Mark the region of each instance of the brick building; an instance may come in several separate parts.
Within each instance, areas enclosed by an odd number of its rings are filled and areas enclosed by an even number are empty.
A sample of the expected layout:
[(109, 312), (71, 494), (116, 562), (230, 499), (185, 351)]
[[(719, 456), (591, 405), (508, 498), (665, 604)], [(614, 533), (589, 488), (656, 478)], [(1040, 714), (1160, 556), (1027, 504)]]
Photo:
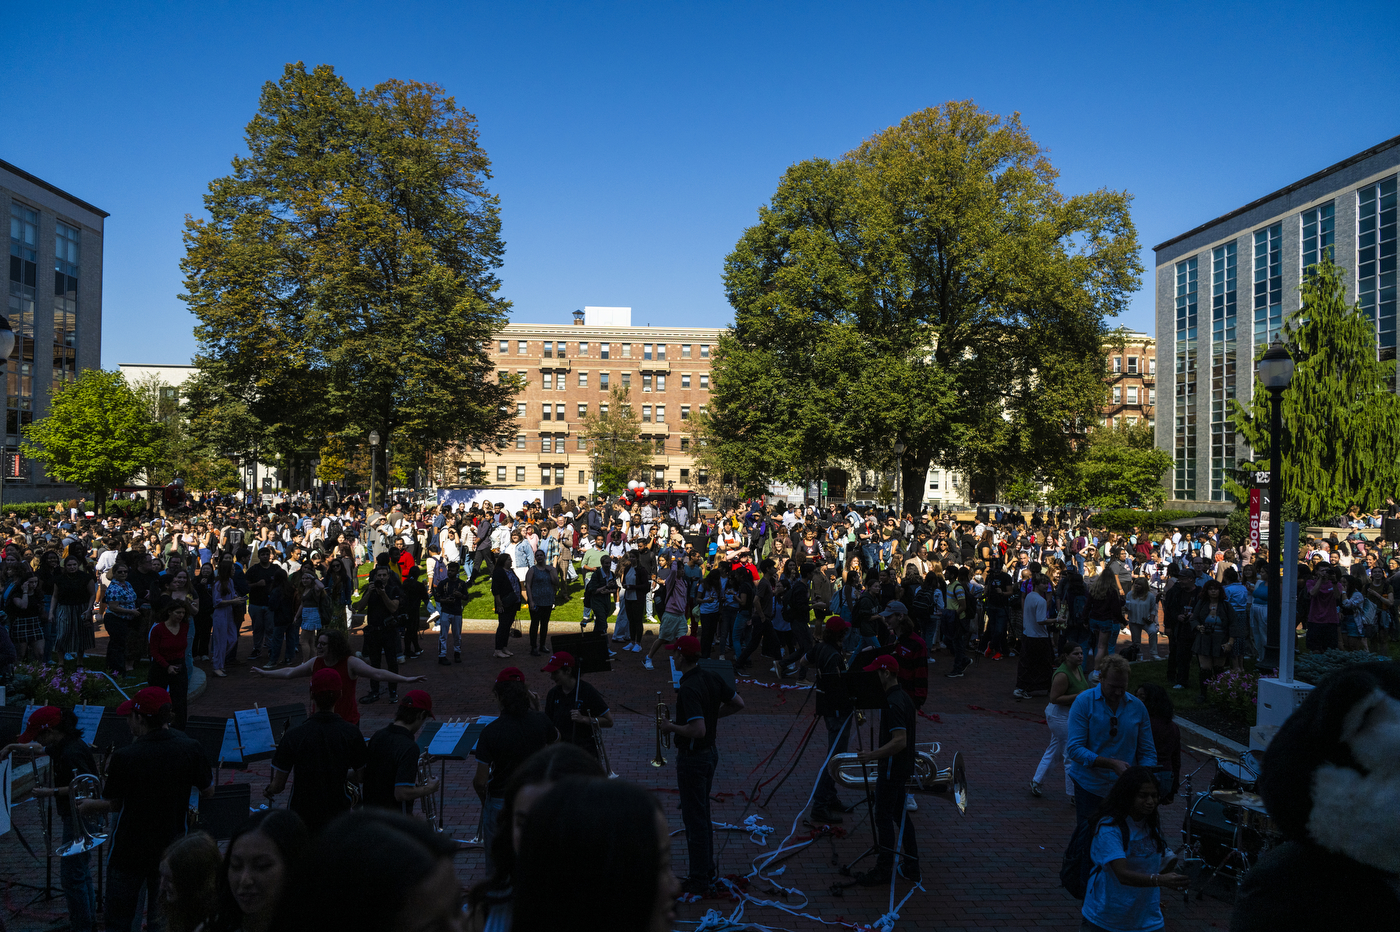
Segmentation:
[(1110, 394), (1102, 413), (1102, 424), (1120, 426), (1144, 423), (1155, 427), (1156, 385), (1156, 339), (1152, 336), (1120, 329), (1110, 334), (1103, 344)]
[(590, 307), (574, 313), (573, 324), (511, 323), (495, 335), (494, 356), (498, 374), (523, 377), (527, 386), (516, 396), (516, 440), (498, 453), (461, 451), (456, 464), (458, 484), (467, 485), (475, 461), (483, 470), (486, 485), (503, 488), (560, 487), (567, 498), (594, 492), (590, 453), (581, 435), (584, 417), (608, 402), (611, 388), (629, 387), (633, 406), (641, 421), (641, 436), (654, 450), (647, 481), (655, 487), (688, 488), (702, 480), (695, 471), (689, 421), (708, 405), (711, 357), (722, 329), (710, 328), (631, 326), (631, 309)]

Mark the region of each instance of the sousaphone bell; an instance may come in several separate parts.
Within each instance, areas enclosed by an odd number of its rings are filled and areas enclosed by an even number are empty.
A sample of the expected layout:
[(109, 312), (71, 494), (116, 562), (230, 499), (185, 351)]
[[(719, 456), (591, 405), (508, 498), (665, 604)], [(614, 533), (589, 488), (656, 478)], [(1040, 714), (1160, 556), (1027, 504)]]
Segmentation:
[[(941, 743), (933, 742), (928, 750), (916, 750), (914, 771), (906, 785), (907, 789), (946, 794), (961, 814), (966, 815), (968, 799), (967, 783), (963, 759), (960, 752), (954, 752), (951, 767), (939, 768), (936, 756), (941, 750)], [(828, 772), (839, 785), (858, 788), (873, 786), (877, 778), (879, 761), (860, 762), (857, 753), (850, 752), (833, 755), (828, 764)]]

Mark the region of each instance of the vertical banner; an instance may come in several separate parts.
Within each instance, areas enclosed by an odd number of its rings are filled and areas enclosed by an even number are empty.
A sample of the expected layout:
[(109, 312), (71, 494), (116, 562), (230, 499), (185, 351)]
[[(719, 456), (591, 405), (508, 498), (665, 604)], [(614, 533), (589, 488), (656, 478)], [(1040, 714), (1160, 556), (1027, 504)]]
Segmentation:
[(1260, 489), (1249, 489), (1248, 507), (1249, 511), (1249, 527), (1248, 536), (1250, 545), (1257, 551), (1262, 547), (1261, 529), (1261, 504), (1262, 494)]

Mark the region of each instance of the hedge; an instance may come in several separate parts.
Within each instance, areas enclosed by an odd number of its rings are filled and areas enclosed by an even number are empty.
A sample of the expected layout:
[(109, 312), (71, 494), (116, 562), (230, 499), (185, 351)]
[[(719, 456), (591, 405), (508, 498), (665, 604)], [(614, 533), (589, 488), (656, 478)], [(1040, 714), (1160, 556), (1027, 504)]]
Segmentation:
[(1092, 527), (1124, 532), (1138, 527), (1147, 532), (1155, 531), (1173, 521), (1197, 516), (1198, 512), (1174, 510), (1147, 511), (1131, 509), (1116, 509), (1101, 512), (1090, 517), (1089, 522)]
[[(50, 514), (57, 508), (61, 508), (65, 514), (74, 500), (62, 501), (33, 501), (6, 503), (3, 507), (3, 514), (10, 515)], [(107, 502), (107, 513), (119, 512), (124, 513), (144, 510), (148, 503), (143, 500), (119, 500)], [(87, 501), (84, 506), (86, 510), (93, 510), (93, 503)]]
[(1379, 661), (1391, 661), (1388, 656), (1362, 651), (1347, 651), (1334, 648), (1319, 654), (1308, 653), (1296, 656), (1294, 674), (1296, 679), (1316, 685), (1328, 675), (1356, 663)]

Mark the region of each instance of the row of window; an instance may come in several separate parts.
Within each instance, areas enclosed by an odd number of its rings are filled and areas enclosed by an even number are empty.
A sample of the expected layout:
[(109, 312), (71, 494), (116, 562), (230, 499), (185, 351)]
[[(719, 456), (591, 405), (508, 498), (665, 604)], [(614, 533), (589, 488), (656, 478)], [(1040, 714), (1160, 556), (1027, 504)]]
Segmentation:
[[(1139, 423), (1140, 417), (1133, 415), (1121, 415), (1102, 419), (1101, 424), (1106, 427), (1111, 426), (1121, 427), (1126, 426), (1135, 426)], [(1155, 420), (1151, 417), (1147, 417), (1142, 419), (1146, 426), (1151, 427), (1155, 426)]]
[[(567, 434), (540, 434), (539, 443), (542, 452), (566, 452)], [(664, 436), (655, 437), (643, 435), (640, 440), (651, 445), (654, 453), (663, 454), (667, 452), (666, 445), (668, 437)], [(529, 445), (529, 439), (526, 434), (520, 433), (516, 435), (515, 450), (526, 451)], [(690, 437), (681, 437), (679, 440), (680, 454), (689, 454), (691, 446)], [(586, 451), (588, 447), (588, 440), (582, 436), (575, 436), (575, 450)]]
[[(547, 370), (541, 373), (541, 383), (544, 390), (568, 390), (568, 372), (563, 370)], [(646, 393), (667, 391), (667, 374), (641, 373), (641, 391)], [(612, 373), (601, 371), (598, 375), (598, 387), (602, 392), (610, 389)], [(588, 389), (591, 372), (581, 371), (576, 373), (576, 388)], [(693, 387), (691, 373), (680, 373), (680, 388), (687, 391)], [(630, 389), (632, 382), (632, 372), (621, 372), (619, 385)], [(710, 386), (709, 373), (698, 374), (698, 388), (708, 390)], [(502, 381), (508, 376), (508, 370), (497, 370), (498, 380)], [(528, 382), (527, 371), (517, 370), (517, 377)]]
[(1155, 405), (1155, 388), (1147, 388), (1141, 394), (1138, 386), (1126, 386), (1114, 385), (1112, 389), (1112, 401), (1115, 405), (1124, 403), (1125, 396), (1127, 405), (1138, 405), (1140, 398), (1145, 399), (1145, 404), (1149, 406)]
[[(565, 485), (566, 466), (540, 464), (538, 468), (541, 476), (541, 485)], [(663, 487), (667, 481), (665, 467), (653, 467), (651, 484), (656, 487)], [(496, 480), (499, 484), (508, 482), (508, 466), (496, 466)], [(691, 470), (682, 467), (679, 471), (679, 481), (682, 488), (688, 486), (691, 478)], [(517, 465), (514, 469), (514, 482), (525, 483), (527, 467)], [(459, 480), (465, 482), (470, 470), (470, 466), (458, 465)], [(579, 469), (577, 473), (577, 485), (587, 485), (586, 470)], [(697, 472), (698, 481), (703, 484), (706, 480), (705, 471), (701, 470)]]
[[(1126, 356), (1127, 368), (1124, 370), (1124, 356), (1112, 356), (1111, 361), (1111, 371), (1115, 374), (1122, 374), (1135, 375), (1142, 374), (1139, 370), (1139, 356)], [(1155, 376), (1155, 356), (1147, 357), (1146, 374)]]
[[(639, 347), (640, 358), (645, 361), (665, 361), (667, 357), (667, 344), (656, 343), (634, 344), (629, 342), (616, 344), (622, 358), (634, 358), (634, 347)], [(541, 354), (543, 358), (569, 358), (568, 341), (542, 341)], [(695, 358), (710, 359), (711, 344), (680, 344), (681, 359)], [(612, 342), (598, 342), (598, 359), (610, 359), (614, 346)], [(515, 340), (516, 355), (529, 355), (531, 341), (525, 340)], [(592, 343), (580, 341), (576, 343), (576, 356), (589, 357)], [(509, 355), (512, 341), (501, 338), (498, 342), (498, 355)]]
[[(8, 397), (6, 427), (8, 434), (16, 434), (33, 419), (36, 377), (42, 381), (42, 369), (35, 366), (43, 361), (43, 354), (36, 347), (35, 330), (40, 310), (40, 280), (39, 212), (15, 201), (10, 202), (10, 254), (6, 313), (16, 339), (6, 371)], [(81, 230), (56, 220), (53, 253), (54, 283), (51, 308), (53, 325), (50, 384), (53, 391), (76, 379), (77, 301), (81, 254)]]
[[(562, 403), (541, 403), (541, 420), (546, 421), (554, 420), (561, 421), (567, 420), (566, 405)], [(641, 419), (643, 423), (665, 423), (666, 405), (641, 405)], [(517, 402), (517, 418), (528, 418), (528, 402)], [(581, 420), (588, 416), (588, 403), (578, 403), (576, 407), (577, 417)], [(692, 405), (680, 405), (680, 416), (682, 421), (690, 421)], [(608, 403), (598, 405), (600, 414), (607, 415), (609, 408)], [(699, 405), (698, 409), (701, 414), (705, 413), (707, 405)]]

